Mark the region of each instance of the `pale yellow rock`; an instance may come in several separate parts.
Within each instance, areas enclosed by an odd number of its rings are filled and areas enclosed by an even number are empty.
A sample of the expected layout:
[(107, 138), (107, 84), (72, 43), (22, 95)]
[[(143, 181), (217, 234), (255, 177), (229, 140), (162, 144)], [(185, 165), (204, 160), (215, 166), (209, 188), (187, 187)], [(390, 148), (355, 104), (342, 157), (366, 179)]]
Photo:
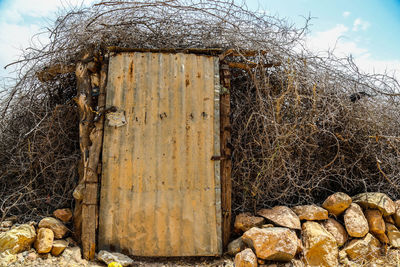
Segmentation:
[[(303, 252), (304, 249), (302, 241), (298, 238), (297, 239), (297, 244), (296, 255), (297, 255)], [(296, 237), (298, 236), (294, 233), (296, 236)]]
[(37, 252), (40, 253), (47, 253), (51, 251), (53, 244), (54, 238), (54, 234), (52, 230), (47, 228), (39, 228), (38, 231), (37, 237), (35, 241), (34, 246)]
[(234, 224), (234, 228), (238, 231), (242, 231), (244, 232), (252, 228), (253, 227), (259, 227), (263, 225), (265, 220), (261, 217), (253, 216), (249, 213), (241, 213), (236, 216)]
[(298, 247), (297, 238), (296, 234), (291, 230), (287, 228), (277, 227), (265, 228), (261, 229), (256, 227), (254, 227), (244, 233), (242, 237), (244, 242), (250, 247), (253, 248), (258, 258), (266, 260), (289, 261), (295, 256)]
[(6, 221), (1, 222), (0, 227), (9, 228), (13, 226), (13, 222), (8, 220), (4, 220)]
[(395, 225), (388, 223), (385, 224), (386, 229), (386, 233), (389, 240), (390, 245), (396, 248), (400, 248), (400, 232)]
[(347, 231), (348, 234), (353, 237), (363, 237), (368, 233), (369, 229), (368, 223), (364, 215), (360, 206), (354, 203), (352, 203), (349, 208), (345, 211), (344, 218), (345, 227)]
[(47, 228), (51, 229), (54, 233), (54, 237), (58, 239), (60, 239), (64, 237), (67, 233), (68, 232), (68, 228), (59, 220), (55, 218), (50, 217), (46, 217), (39, 222), (38, 227), (41, 228)]
[(264, 224), (260, 227), (263, 228), (267, 228), (276, 227), (272, 224)]
[(331, 195), (326, 199), (322, 205), (322, 207), (326, 209), (330, 213), (336, 216), (338, 216), (342, 213), (349, 207), (352, 202), (352, 200), (350, 196), (342, 192), (338, 192)]
[(16, 255), (12, 253), (8, 250), (0, 253), (0, 267), (6, 267), (15, 262), (18, 260), (17, 255)]
[(67, 241), (63, 240), (56, 240), (53, 242), (53, 246), (51, 250), (51, 254), (54, 256), (58, 256), (67, 248), (69, 243)]
[(69, 222), (71, 219), (73, 215), (71, 209), (67, 208), (63, 208), (65, 209), (58, 209), (53, 212), (53, 215), (60, 220), (65, 223)]
[(101, 250), (97, 255), (97, 259), (107, 264), (109, 264), (112, 262), (116, 262), (120, 264), (124, 267), (126, 266), (130, 266), (133, 264), (133, 260), (129, 257), (123, 254), (115, 252), (111, 252), (103, 250)]
[(8, 250), (10, 253), (15, 254), (29, 249), (35, 240), (36, 236), (36, 232), (34, 227), (30, 225), (26, 224), (22, 224), (22, 225), (14, 227), (14, 228), (6, 232), (0, 232), (0, 252)]
[(350, 242), (343, 250), (352, 261), (358, 261), (358, 262), (367, 260), (367, 261), (375, 258), (379, 256), (380, 252), (380, 244), (379, 240), (369, 233), (362, 239), (355, 239), (351, 241)]
[(290, 263), (291, 263), (291, 267), (303, 267), (305, 266), (303, 262), (302, 261), (297, 259), (293, 259)]
[(229, 243), (227, 249), (227, 253), (233, 256), (240, 252), (246, 248), (246, 246), (242, 239), (242, 237), (240, 237), (234, 240)]
[(320, 207), (315, 205), (304, 205), (300, 206), (296, 206), (291, 209), (296, 213), (300, 220), (307, 220), (311, 221), (316, 220), (324, 220), (328, 219), (328, 211), (323, 208)]
[(328, 218), (327, 220), (322, 223), (322, 224), (327, 231), (333, 235), (339, 247), (346, 243), (348, 239), (348, 235), (345, 229), (339, 222), (332, 218)]
[(377, 192), (368, 192), (370, 193), (365, 193), (359, 194), (353, 197), (353, 202), (358, 204), (365, 209), (369, 208), (370, 209), (376, 209), (380, 210), (383, 214), (385, 216), (391, 215), (395, 213), (396, 208), (395, 204), (386, 194)]
[(319, 266), (323, 267), (338, 266), (338, 250), (336, 241), (333, 235), (328, 232), (323, 226), (316, 222), (309, 221), (302, 224), (302, 234), (304, 246), (304, 258), (307, 266)]
[(269, 220), (278, 226), (281, 226), (293, 229), (297, 229), (299, 230), (301, 229), (301, 225), (299, 217), (288, 207), (284, 206), (276, 206), (270, 209), (264, 209), (260, 210), (257, 214)]
[(400, 227), (400, 200), (398, 200), (394, 202), (395, 204), (395, 212), (392, 216), (394, 220), (394, 224), (398, 227)]
[(235, 265), (235, 267), (258, 267), (257, 258), (253, 251), (249, 248), (247, 248), (241, 252), (237, 254), (236, 254), (234, 263)]
[(35, 252), (31, 252), (27, 255), (27, 259), (31, 261), (33, 261), (37, 259), (38, 258), (38, 254)]

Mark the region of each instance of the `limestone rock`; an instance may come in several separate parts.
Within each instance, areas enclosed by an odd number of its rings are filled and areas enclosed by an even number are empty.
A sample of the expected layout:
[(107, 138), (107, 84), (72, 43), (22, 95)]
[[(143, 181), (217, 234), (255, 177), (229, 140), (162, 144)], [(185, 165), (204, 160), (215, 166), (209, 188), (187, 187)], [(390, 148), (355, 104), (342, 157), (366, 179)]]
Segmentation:
[(71, 260), (69, 261), (78, 262), (76, 263), (82, 262), (81, 248), (77, 246), (73, 247), (67, 247), (64, 251), (62, 257)]
[(365, 214), (367, 220), (369, 225), (369, 231), (381, 242), (386, 244), (389, 243), (389, 240), (385, 233), (385, 223), (383, 219), (381, 211), (377, 210), (366, 210), (364, 214)]
[(6, 221), (1, 222), (0, 227), (9, 228), (13, 226), (13, 222), (9, 220), (4, 220)]
[(33, 261), (37, 259), (38, 258), (38, 254), (35, 252), (30, 252), (27, 256), (26, 258), (31, 261)]
[(395, 224), (395, 222), (392, 216), (390, 215), (388, 216), (383, 216), (384, 221), (388, 223)]
[(246, 248), (246, 246), (242, 239), (242, 237), (240, 237), (230, 242), (227, 247), (227, 253), (233, 256), (240, 252)]
[(322, 207), (329, 211), (329, 213), (334, 214), (332, 215), (338, 216), (348, 208), (352, 202), (352, 200), (350, 196), (342, 192), (338, 192), (331, 195), (326, 199), (322, 205)]
[(34, 227), (30, 225), (26, 224), (21, 225), (17, 226), (10, 230), (6, 232), (0, 232), (0, 252), (4, 251), (9, 250), (10, 253), (15, 254), (29, 249), (35, 240), (36, 236), (36, 232)]
[(369, 230), (368, 223), (364, 215), (360, 206), (354, 203), (352, 203), (349, 208), (345, 211), (344, 218), (345, 227), (349, 235), (353, 237), (363, 237), (367, 234)]
[(381, 243), (388, 244), (389, 242), (389, 240), (386, 234), (384, 233), (380, 234), (375, 234), (375, 236)]
[(369, 233), (362, 239), (355, 239), (350, 242), (343, 250), (351, 260), (356, 261), (366, 260), (370, 260), (379, 256), (380, 250), (380, 244), (379, 240)]
[(302, 253), (304, 249), (301, 239), (297, 238), (297, 235), (294, 233), (296, 236), (297, 240), (297, 244), (296, 255), (301, 253), (301, 251)]
[(290, 267), (303, 267), (305, 266), (303, 262), (302, 261), (297, 259), (293, 259), (290, 263), (291, 263)]
[(40, 228), (38, 231), (37, 237), (35, 241), (34, 246), (37, 252), (40, 253), (47, 253), (51, 251), (53, 244), (54, 238), (54, 234), (52, 230), (47, 228)]
[(0, 253), (0, 267), (6, 267), (15, 262), (18, 260), (17, 255), (15, 255), (8, 250)]
[(302, 206), (296, 206), (291, 209), (298, 215), (298, 216), (300, 220), (310, 220), (308, 221), (317, 220), (323, 220), (328, 219), (328, 211), (323, 208), (320, 207), (315, 205), (304, 205)]
[(302, 233), (304, 245), (304, 254), (305, 260), (309, 266), (338, 266), (338, 250), (336, 241), (333, 235), (331, 234), (322, 226), (318, 223), (309, 221), (303, 224), (302, 229), (303, 229)]
[(253, 251), (249, 248), (247, 248), (241, 252), (237, 254), (236, 254), (234, 263), (235, 265), (235, 267), (258, 267), (257, 258)]
[(336, 242), (339, 247), (346, 243), (348, 239), (348, 235), (345, 229), (339, 222), (332, 218), (328, 218), (327, 220), (323, 222), (323, 225), (328, 232), (332, 234), (336, 241)]
[(64, 237), (68, 231), (68, 228), (59, 220), (55, 218), (50, 217), (46, 217), (40, 221), (38, 227), (41, 228), (47, 228), (51, 229), (54, 233), (55, 238), (60, 239)]
[(53, 212), (53, 215), (60, 220), (65, 223), (69, 222), (70, 221), (72, 217), (72, 213), (71, 209), (67, 208), (63, 208), (65, 209), (58, 209)]
[(109, 264), (112, 262), (116, 262), (122, 265), (123, 266), (129, 266), (133, 264), (133, 260), (127, 256), (123, 254), (115, 252), (110, 252), (103, 250), (102, 250), (98, 253), (97, 258), (97, 259), (107, 264)]
[(396, 208), (395, 204), (386, 194), (377, 192), (368, 192), (370, 193), (365, 193), (359, 194), (353, 197), (353, 202), (358, 204), (362, 207), (366, 209), (368, 208), (372, 209), (376, 209), (380, 210), (383, 214), (385, 216), (394, 214), (396, 210)]
[(56, 240), (53, 242), (53, 246), (51, 250), (51, 254), (54, 256), (58, 256), (67, 248), (69, 243), (67, 241), (63, 240)]
[(396, 248), (400, 248), (400, 232), (395, 225), (388, 223), (385, 224), (387, 236), (389, 240), (390, 245)]
[(271, 221), (275, 224), (279, 226), (287, 227), (288, 228), (301, 230), (300, 218), (289, 208), (285, 206), (276, 206), (270, 209), (264, 209), (260, 210), (257, 214)]
[(264, 222), (264, 218), (260, 217), (253, 216), (249, 213), (241, 213), (236, 216), (234, 224), (234, 228), (239, 231), (243, 231), (244, 232), (252, 228), (253, 227), (258, 227), (262, 226)]
[(267, 228), (276, 227), (272, 224), (264, 224), (260, 227), (263, 228)]
[(382, 214), (379, 210), (366, 210), (364, 214), (368, 222), (370, 232), (373, 234), (384, 234), (385, 232), (385, 223), (383, 219)]
[(244, 242), (250, 247), (254, 249), (257, 256), (259, 258), (267, 260), (289, 261), (295, 256), (297, 249), (298, 245), (297, 241), (297, 237), (293, 231), (289, 229), (280, 227), (263, 228), (263, 229), (258, 228), (254, 227), (244, 233), (242, 237)]
[(395, 204), (395, 213), (393, 214), (394, 224), (398, 227), (400, 227), (400, 200), (398, 200), (394, 202)]

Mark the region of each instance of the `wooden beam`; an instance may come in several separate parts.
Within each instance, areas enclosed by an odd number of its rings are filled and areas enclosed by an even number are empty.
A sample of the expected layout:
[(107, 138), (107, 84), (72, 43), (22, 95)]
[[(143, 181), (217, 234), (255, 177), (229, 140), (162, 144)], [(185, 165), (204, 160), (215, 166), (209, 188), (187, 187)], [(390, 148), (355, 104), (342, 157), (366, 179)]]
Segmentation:
[(219, 57), (221, 61), (225, 59), (225, 58), (229, 56), (233, 56), (238, 57), (236, 56), (243, 57), (253, 57), (259, 55), (263, 55), (267, 54), (267, 51), (261, 50), (243, 50), (231, 49), (227, 49), (229, 50), (225, 50)]
[(106, 49), (110, 52), (118, 53), (125, 52), (143, 52), (164, 53), (186, 53), (212, 55), (217, 55), (221, 54), (224, 50), (221, 48), (162, 48), (158, 49), (142, 48), (127, 48), (121, 47), (111, 46)]
[(220, 130), (221, 156), (221, 197), (222, 219), (222, 237), (224, 249), (225, 249), (229, 241), (231, 228), (231, 194), (232, 190), (231, 179), (231, 154), (230, 143), (231, 139), (230, 124), (230, 93), (231, 88), (230, 79), (231, 76), (229, 66), (225, 63), (221, 63), (220, 68), (220, 74), (221, 84), (224, 88), (222, 93), (220, 96)]
[[(81, 218), (76, 218), (74, 225), (80, 232), (80, 238), (82, 245), (84, 258), (88, 260), (93, 260), (95, 256), (96, 246), (96, 236), (98, 224), (98, 195), (99, 185), (98, 170), (100, 163), (103, 139), (104, 120), (104, 116), (98, 114), (103, 114), (106, 98), (105, 99), (107, 76), (108, 64), (104, 62), (101, 66), (101, 70), (94, 68), (92, 62), (87, 62), (88, 55), (86, 55), (81, 62), (77, 64), (76, 71), (78, 94), (76, 100), (80, 113), (80, 146), (82, 158), (83, 172), (83, 176), (79, 182), (79, 187), (83, 187), (83, 200), (76, 200), (76, 206), (75, 213)], [(99, 84), (100, 89), (97, 101), (92, 96), (92, 84)], [(100, 71), (98, 76), (92, 71)], [(96, 81), (92, 81), (93, 77), (97, 79)], [(95, 114), (100, 117), (95, 119)], [(97, 81), (99, 76), (101, 80)]]
[(98, 170), (100, 163), (103, 140), (104, 120), (104, 112), (106, 101), (106, 89), (107, 79), (108, 63), (103, 62), (100, 73), (100, 88), (97, 105), (97, 110), (98, 114), (103, 114), (94, 123), (94, 127), (90, 134), (91, 145), (89, 149), (89, 157), (87, 167), (85, 173), (85, 193), (83, 203), (83, 208), (82, 213), (83, 217), (82, 226), (82, 241), (84, 258), (88, 260), (93, 260), (95, 256), (96, 244), (96, 236), (98, 225), (98, 193), (99, 187)]
[[(84, 63), (78, 63), (75, 72), (77, 83), (77, 95), (75, 98), (78, 108), (80, 120), (79, 125), (79, 142), (81, 153), (81, 159), (78, 168), (79, 178), (78, 185), (75, 189), (74, 196), (79, 196), (79, 199), (75, 198), (74, 221), (73, 220), (74, 230), (74, 236), (80, 243), (82, 236), (82, 203), (84, 192), (84, 183), (85, 169), (87, 165), (88, 149), (90, 141), (90, 121), (92, 117), (90, 109), (91, 110), (92, 99), (90, 96), (90, 88), (89, 73)], [(84, 58), (89, 56), (87, 54)]]
[(278, 63), (262, 64), (250, 63), (232, 62), (227, 62), (228, 66), (231, 68), (238, 68), (246, 70), (250, 70), (259, 66), (265, 68), (269, 68), (277, 66), (279, 66), (282, 64)]
[(75, 65), (56, 64), (45, 68), (41, 71), (36, 73), (36, 74), (38, 78), (41, 82), (46, 82), (55, 78), (57, 75), (62, 74), (71, 73), (75, 71), (76, 67)]

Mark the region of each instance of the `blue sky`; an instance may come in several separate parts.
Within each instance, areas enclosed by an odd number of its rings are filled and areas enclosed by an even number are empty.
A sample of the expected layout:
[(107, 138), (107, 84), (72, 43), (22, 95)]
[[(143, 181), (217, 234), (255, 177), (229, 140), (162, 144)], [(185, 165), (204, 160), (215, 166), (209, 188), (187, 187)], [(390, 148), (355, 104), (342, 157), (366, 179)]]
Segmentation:
[[(400, 0), (294, 0), (264, 1), (260, 0), (259, 2), (262, 8), (272, 14), (276, 14), (281, 17), (285, 17), (299, 25), (305, 20), (301, 16), (310, 14), (314, 18), (311, 22), (312, 35), (318, 32), (326, 31), (340, 25), (344, 25), (349, 29), (342, 38), (346, 38), (355, 42), (359, 45), (373, 53), (373, 57), (385, 60), (389, 60), (395, 58), (400, 58)], [(253, 8), (257, 7), (256, 1), (247, 1), (248, 5)], [(358, 26), (354, 27), (355, 21)]]
[[(318, 54), (335, 47), (335, 53), (339, 56), (346, 56), (351, 54), (362, 69), (369, 72), (382, 72), (386, 70), (396, 70), (400, 75), (400, 0), (245, 0), (249, 8), (262, 11), (268, 14), (286, 18), (290, 21), (301, 26), (305, 20), (301, 17), (310, 15), (315, 18), (311, 21), (310, 32), (306, 41), (308, 47)], [(0, 0), (0, 65), (3, 66), (12, 61), (17, 59), (21, 49), (28, 47), (30, 42), (46, 42), (45, 36), (31, 39), (34, 34), (40, 32), (49, 22), (48, 18), (54, 19), (58, 9), (81, 4), (86, 5), (96, 0)], [(10, 75), (1, 68), (0, 77)]]

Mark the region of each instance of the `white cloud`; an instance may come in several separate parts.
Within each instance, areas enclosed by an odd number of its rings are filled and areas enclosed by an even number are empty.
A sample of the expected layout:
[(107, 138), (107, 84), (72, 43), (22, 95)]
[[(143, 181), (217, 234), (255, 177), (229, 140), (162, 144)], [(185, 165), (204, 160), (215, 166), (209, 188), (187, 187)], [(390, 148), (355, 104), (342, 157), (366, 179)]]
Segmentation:
[(352, 13), (348, 11), (344, 11), (342, 14), (342, 16), (346, 18), (347, 17)]
[(2, 52), (0, 55), (0, 61), (2, 65), (1, 67), (10, 62), (17, 59), (17, 55), (19, 54), (21, 49), (26, 48), (29, 44), (29, 38), (40, 30), (40, 26), (35, 24), (28, 25), (24, 25), (12, 24), (4, 22), (0, 22), (0, 48)]
[(349, 31), (349, 28), (342, 24), (335, 25), (335, 27), (323, 32), (318, 32), (312, 36), (307, 39), (307, 47), (316, 52), (320, 52), (333, 51), (337, 55), (342, 57), (351, 54), (355, 56), (359, 56), (364, 54), (368, 52), (368, 50), (360, 47), (346, 35)]
[(368, 29), (370, 25), (371, 24), (367, 21), (362, 20), (361, 18), (358, 18), (354, 20), (353, 27), (353, 31), (357, 31), (361, 29), (362, 30), (364, 31)]
[(329, 51), (340, 57), (345, 57), (351, 55), (356, 63), (362, 71), (369, 73), (388, 73), (392, 75), (395, 73), (397, 78), (400, 78), (400, 59), (386, 60), (382, 60), (374, 58), (371, 52), (364, 47), (360, 46), (358, 42), (351, 38), (352, 33), (349, 28), (342, 24), (339, 24), (334, 27), (325, 31), (315, 33), (315, 34), (307, 38), (306, 45), (309, 49), (321, 55), (322, 55)]
[[(39, 32), (46, 26), (46, 19), (55, 19), (59, 10), (68, 9), (78, 6), (92, 4), (95, 0), (12, 0), (7, 0), (2, 3), (2, 9), (0, 9), (0, 48), (2, 52), (0, 55), (0, 77), (10, 76), (10, 70), (4, 70), (3, 67), (13, 61), (17, 60), (21, 54), (21, 50), (29, 47), (33, 36)], [(47, 38), (43, 35), (35, 40), (45, 44), (48, 42)]]

